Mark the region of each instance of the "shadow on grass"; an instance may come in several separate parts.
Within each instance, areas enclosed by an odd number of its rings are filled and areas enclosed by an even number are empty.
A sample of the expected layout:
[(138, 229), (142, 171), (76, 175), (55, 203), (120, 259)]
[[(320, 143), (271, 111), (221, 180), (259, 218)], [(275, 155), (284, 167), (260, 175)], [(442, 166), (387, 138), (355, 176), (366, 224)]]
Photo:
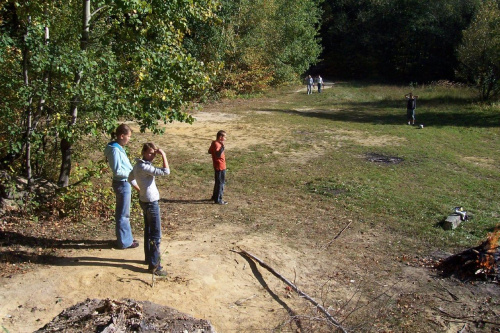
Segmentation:
[[(407, 123), (405, 101), (387, 100), (364, 102), (346, 102), (338, 103), (340, 108), (335, 110), (336, 103), (329, 104), (329, 108), (322, 107), (306, 110), (284, 109), (261, 108), (253, 110), (299, 115), (298, 116), (317, 118), (334, 121), (355, 122), (360, 123), (393, 125)], [(425, 126), (440, 127), (450, 126), (467, 127), (500, 127), (500, 113), (488, 112), (461, 111), (471, 103), (471, 99), (451, 98), (434, 98), (420, 103), (420, 107), (416, 108), (416, 124), (425, 124)], [(456, 111), (429, 111), (425, 108), (438, 108), (440, 105), (448, 108), (451, 106), (456, 106)], [(393, 110), (386, 109), (399, 109), (402, 111), (397, 113)]]
[(210, 199), (162, 199), (158, 200), (163, 203), (167, 203), (186, 204), (213, 204), (213, 201)]

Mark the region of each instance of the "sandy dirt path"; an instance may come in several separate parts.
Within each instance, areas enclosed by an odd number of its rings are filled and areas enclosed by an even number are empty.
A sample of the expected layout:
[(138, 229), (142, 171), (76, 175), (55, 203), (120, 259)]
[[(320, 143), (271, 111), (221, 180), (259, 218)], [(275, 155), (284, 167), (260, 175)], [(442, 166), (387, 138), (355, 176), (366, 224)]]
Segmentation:
[[(64, 309), (88, 298), (101, 298), (146, 300), (156, 303), (169, 306), (195, 317), (209, 320), (219, 332), (249, 332), (262, 329), (263, 323), (269, 328), (279, 324), (286, 311), (282, 304), (292, 304), (298, 300), (290, 297), (282, 283), (263, 269), (258, 269), (262, 273), (263, 281), (257, 279), (248, 261), (237, 253), (230, 251), (240, 246), (250, 251), (257, 249), (259, 253), (276, 253), (278, 240), (265, 236), (240, 238), (242, 230), (234, 226), (220, 225), (201, 233), (181, 232), (172, 237), (163, 237), (163, 260), (170, 275), (165, 279), (156, 279), (153, 287), (152, 275), (147, 274), (142, 247), (126, 250), (106, 249), (74, 250), (70, 256), (50, 265), (24, 275), (17, 275), (1, 281), (0, 312), (3, 327), (10, 332), (31, 332), (41, 327)], [(312, 260), (296, 250), (280, 247), (280, 257), (268, 257), (264, 259), (275, 263), (280, 262), (283, 271), (291, 275), (301, 260)]]

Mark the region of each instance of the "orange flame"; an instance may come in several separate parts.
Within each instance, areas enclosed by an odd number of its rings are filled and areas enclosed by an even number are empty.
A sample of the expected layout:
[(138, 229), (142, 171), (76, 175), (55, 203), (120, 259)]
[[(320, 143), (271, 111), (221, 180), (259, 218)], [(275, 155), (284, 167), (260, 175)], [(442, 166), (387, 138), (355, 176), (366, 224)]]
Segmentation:
[(489, 272), (494, 272), (495, 266), (495, 258), (494, 254), (498, 251), (499, 246), (500, 234), (500, 226), (497, 226), (494, 231), (490, 234), (485, 242), (480, 246), (484, 251), (482, 254), (480, 251), (477, 261), (478, 267), (486, 272), (491, 273)]

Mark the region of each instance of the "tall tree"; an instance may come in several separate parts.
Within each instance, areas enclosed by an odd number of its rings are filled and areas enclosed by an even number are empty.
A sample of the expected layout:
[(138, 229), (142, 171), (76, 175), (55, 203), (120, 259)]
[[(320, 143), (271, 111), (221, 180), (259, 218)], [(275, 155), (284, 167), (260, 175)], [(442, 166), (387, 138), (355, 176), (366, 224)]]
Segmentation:
[(484, 101), (500, 94), (500, 6), (499, 1), (493, 0), (487, 0), (481, 5), (470, 26), (464, 31), (462, 44), (458, 47), (458, 58), (460, 61), (459, 74), (470, 82), (474, 83), (479, 90), (480, 96)]
[(457, 63), (455, 50), (461, 39), (461, 32), (468, 24), (480, 0), (445, 0), (439, 1), (425, 0), (325, 0), (323, 22), (321, 33), (325, 48), (323, 64), (330, 75), (360, 78), (378, 78), (417, 81), (429, 81), (443, 78), (452, 79)]

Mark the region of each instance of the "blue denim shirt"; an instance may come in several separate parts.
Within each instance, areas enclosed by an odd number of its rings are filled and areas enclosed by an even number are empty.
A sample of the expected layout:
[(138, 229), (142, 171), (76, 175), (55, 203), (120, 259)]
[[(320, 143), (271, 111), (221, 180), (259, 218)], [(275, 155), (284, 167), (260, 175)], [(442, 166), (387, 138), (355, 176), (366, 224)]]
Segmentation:
[(113, 173), (113, 181), (127, 181), (128, 176), (133, 168), (131, 164), (123, 147), (118, 144), (118, 143), (113, 141), (113, 142), (108, 143), (104, 151), (108, 163)]

